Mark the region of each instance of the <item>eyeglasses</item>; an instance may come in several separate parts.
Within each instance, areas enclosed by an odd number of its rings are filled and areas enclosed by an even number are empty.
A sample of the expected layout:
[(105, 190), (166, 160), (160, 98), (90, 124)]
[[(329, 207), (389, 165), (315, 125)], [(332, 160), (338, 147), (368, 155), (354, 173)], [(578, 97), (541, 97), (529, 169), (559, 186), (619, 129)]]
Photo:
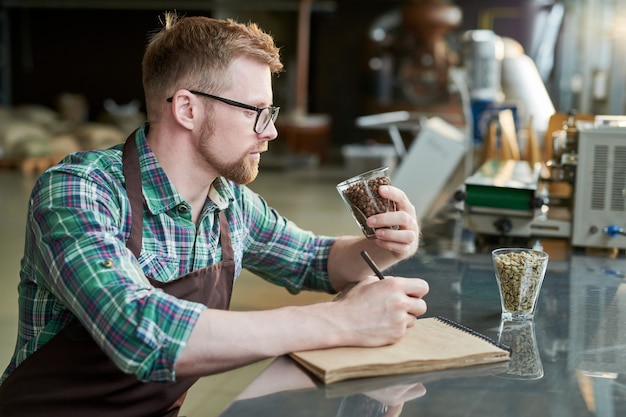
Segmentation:
[[(279, 113), (280, 107), (270, 106), (261, 108), (210, 94), (193, 90), (189, 90), (190, 93), (201, 96), (217, 100), (229, 105), (253, 111), (257, 113), (253, 129), (255, 133), (260, 134), (266, 129), (270, 122), (275, 122)], [(169, 97), (167, 101), (172, 103), (173, 97)]]

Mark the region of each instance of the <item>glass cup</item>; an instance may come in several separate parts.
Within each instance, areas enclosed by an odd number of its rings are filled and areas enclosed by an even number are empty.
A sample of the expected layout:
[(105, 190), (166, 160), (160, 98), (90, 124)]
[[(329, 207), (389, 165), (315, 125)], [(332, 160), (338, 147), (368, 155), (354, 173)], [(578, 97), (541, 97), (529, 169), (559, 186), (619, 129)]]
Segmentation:
[(513, 321), (505, 320), (501, 320), (498, 336), (498, 342), (511, 347), (511, 358), (507, 371), (503, 374), (497, 375), (505, 378), (530, 380), (543, 378), (544, 372), (543, 367), (536, 339), (533, 320)]
[(521, 248), (501, 248), (492, 251), (492, 258), (499, 289), (502, 309), (502, 318), (508, 320), (519, 320), (530, 319), (534, 316), (536, 305), (547, 267), (549, 255), (543, 251)]
[(375, 229), (368, 226), (366, 222), (367, 218), (373, 215), (395, 210), (395, 204), (387, 199), (381, 198), (378, 192), (378, 187), (382, 185), (390, 185), (391, 183), (388, 171), (388, 167), (382, 167), (358, 175), (339, 183), (336, 187), (345, 204), (349, 209), (354, 219), (366, 237), (370, 239), (375, 238)]

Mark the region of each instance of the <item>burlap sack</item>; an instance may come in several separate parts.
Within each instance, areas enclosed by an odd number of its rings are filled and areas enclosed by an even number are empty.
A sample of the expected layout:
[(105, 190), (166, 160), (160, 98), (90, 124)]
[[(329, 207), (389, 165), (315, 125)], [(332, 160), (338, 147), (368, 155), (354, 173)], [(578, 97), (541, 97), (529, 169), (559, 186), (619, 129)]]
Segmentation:
[(118, 128), (109, 124), (97, 123), (86, 123), (78, 126), (74, 133), (82, 149), (87, 150), (105, 149), (122, 142), (126, 139), (126, 135)]
[(36, 123), (22, 120), (4, 119), (0, 119), (0, 157), (16, 157), (39, 156), (49, 152), (49, 148), (50, 136), (44, 128)]

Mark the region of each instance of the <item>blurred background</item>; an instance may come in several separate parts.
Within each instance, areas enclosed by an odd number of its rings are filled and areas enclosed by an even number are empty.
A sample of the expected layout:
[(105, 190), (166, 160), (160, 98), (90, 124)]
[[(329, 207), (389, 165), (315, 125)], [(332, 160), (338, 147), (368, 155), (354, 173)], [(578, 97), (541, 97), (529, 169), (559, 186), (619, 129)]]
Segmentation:
[[(27, 199), (36, 176), (71, 151), (107, 147), (120, 142), (145, 119), (141, 78), (141, 60), (149, 33), (160, 27), (163, 11), (257, 22), (280, 46), (286, 71), (274, 80), (274, 104), (282, 108), (277, 123), (279, 137), (262, 158), (260, 174), (250, 187), (262, 194), (274, 207), (301, 226), (323, 234), (360, 233), (334, 188), (344, 178), (384, 165), (390, 166), (393, 184), (403, 188), (415, 206), (423, 228), (422, 250), (452, 257), (485, 249), (491, 244), (550, 247), (551, 259), (557, 261), (573, 248), (623, 251), (626, 247), (626, 97), (626, 2), (615, 0), (0, 0), (0, 233), (0, 371), (12, 355), (17, 319), (17, 286)], [(186, 403), (186, 415), (216, 415), (262, 369), (264, 364), (201, 380)], [(233, 309), (255, 309), (327, 299), (321, 294), (290, 296), (243, 271), (233, 297)]]
[[(274, 35), (287, 69), (275, 82), (275, 103), (281, 106), (284, 144), (296, 152), (316, 154), (324, 162), (341, 162), (341, 145), (364, 143), (369, 140), (388, 141), (386, 135), (358, 127), (354, 121), (360, 116), (399, 110), (418, 110), (441, 115), (453, 124), (465, 123), (457, 90), (450, 84), (450, 68), (465, 68), (469, 57), (463, 51), (464, 37), (469, 30), (491, 30), (499, 37), (511, 40), (532, 59), (556, 110), (564, 112), (574, 109), (583, 113), (624, 114), (624, 91), (626, 11), (622, 2), (609, 0), (484, 0), (462, 1), (440, 0), (109, 0), (1, 0), (0, 5), (0, 104), (5, 107), (39, 105), (57, 111), (65, 121), (101, 121), (117, 112), (118, 119), (143, 109), (140, 62), (148, 33), (158, 27), (163, 10), (175, 9), (184, 14), (234, 18), (242, 21), (253, 20)], [(310, 114), (309, 122), (319, 127), (316, 141), (297, 140), (289, 114)]]

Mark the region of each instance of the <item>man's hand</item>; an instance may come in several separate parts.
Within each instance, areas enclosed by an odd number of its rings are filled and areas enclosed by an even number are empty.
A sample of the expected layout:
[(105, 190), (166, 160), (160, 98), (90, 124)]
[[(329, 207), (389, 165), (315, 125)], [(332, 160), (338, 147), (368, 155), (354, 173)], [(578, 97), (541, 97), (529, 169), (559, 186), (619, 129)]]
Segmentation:
[[(416, 216), (416, 211), (414, 206), (403, 191), (393, 186), (380, 186), (378, 191), (381, 197), (390, 199), (396, 206), (396, 212), (383, 213), (369, 217), (367, 221), (368, 226), (376, 229), (376, 244), (381, 247), (398, 255), (402, 258), (406, 258), (412, 255), (416, 252), (419, 243), (420, 231)], [(397, 231), (391, 228), (397, 226)]]
[(339, 310), (335, 312), (336, 316), (346, 328), (351, 336), (348, 345), (361, 346), (377, 346), (395, 343), (403, 337), (407, 328), (414, 325), (416, 317), (424, 314), (427, 308), (426, 303), (422, 298), (428, 293), (429, 287), (426, 281), (416, 278), (388, 277), (384, 280), (379, 280), (373, 276), (369, 276), (343, 295), (335, 304)]

